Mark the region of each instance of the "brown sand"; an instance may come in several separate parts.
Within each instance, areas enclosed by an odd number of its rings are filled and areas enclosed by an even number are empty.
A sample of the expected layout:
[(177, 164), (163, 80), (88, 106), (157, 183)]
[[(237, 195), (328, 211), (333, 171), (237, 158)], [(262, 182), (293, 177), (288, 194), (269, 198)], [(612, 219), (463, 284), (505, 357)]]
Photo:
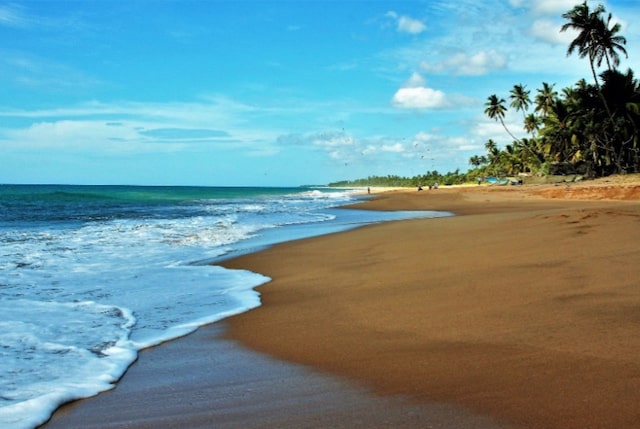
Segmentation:
[(316, 372), (308, 368), (272, 359), (240, 347), (236, 342), (223, 339), (221, 335), (225, 328), (224, 324), (214, 324), (182, 339), (143, 352), (140, 358), (114, 390), (61, 408), (45, 427), (49, 429), (121, 429), (125, 428), (146, 429), (172, 428), (191, 429), (253, 429), (284, 428), (307, 429), (330, 428), (359, 429), (420, 428), (503, 429), (486, 417), (474, 415), (447, 404), (420, 404), (403, 397), (380, 397), (361, 386)]
[(408, 209), (451, 210), (461, 215), (456, 217), (381, 224), (344, 233), (279, 245), (267, 251), (239, 258), (224, 265), (252, 269), (275, 279), (261, 289), (264, 306), (230, 320), (230, 336), (259, 351), (366, 382), (381, 394), (404, 394), (421, 400), (456, 404), (507, 423), (528, 428), (638, 428), (640, 422), (640, 186), (583, 184), (570, 186), (438, 189), (434, 191), (386, 193), (365, 206), (376, 209)]
[[(529, 428), (638, 428), (640, 411), (640, 187), (631, 184), (594, 183), (566, 186), (465, 188), (383, 193), (365, 206), (379, 210), (420, 209), (453, 211), (461, 216), (390, 223), (285, 244), (226, 262), (226, 266), (254, 270), (275, 279), (261, 288), (263, 307), (230, 319), (225, 335), (234, 341), (221, 341), (219, 325), (144, 353), (114, 391), (57, 412), (47, 428), (97, 427), (299, 427), (490, 428), (500, 425)], [(281, 360), (273, 360), (236, 346), (235, 340)], [(344, 377), (337, 379), (320, 375), (309, 367)], [(301, 363), (308, 367), (285, 364), (282, 360)], [(367, 385), (381, 396), (370, 395)]]

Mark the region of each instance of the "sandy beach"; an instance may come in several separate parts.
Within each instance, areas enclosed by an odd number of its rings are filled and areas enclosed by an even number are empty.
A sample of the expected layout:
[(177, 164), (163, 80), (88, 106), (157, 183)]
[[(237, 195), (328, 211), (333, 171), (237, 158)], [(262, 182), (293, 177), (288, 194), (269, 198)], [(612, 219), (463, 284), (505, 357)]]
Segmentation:
[(443, 188), (423, 191), (399, 190), (383, 193), (358, 207), (379, 210), (445, 210), (458, 216), (387, 223), (331, 235), (291, 242), (226, 262), (224, 266), (253, 270), (274, 279), (260, 288), (263, 306), (144, 353), (113, 391), (65, 408), (56, 414), (46, 428), (95, 427), (320, 427), (564, 428), (636, 428), (640, 416), (640, 185), (622, 180), (603, 180), (566, 185)]

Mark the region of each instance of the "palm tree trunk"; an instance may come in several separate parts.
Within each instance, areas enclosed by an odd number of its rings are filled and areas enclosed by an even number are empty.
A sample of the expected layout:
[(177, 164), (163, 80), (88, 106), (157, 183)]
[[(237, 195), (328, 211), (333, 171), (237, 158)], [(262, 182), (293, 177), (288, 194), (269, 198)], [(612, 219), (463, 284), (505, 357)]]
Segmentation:
[(506, 132), (511, 136), (514, 141), (519, 143), (519, 139), (516, 138), (510, 131), (506, 126), (502, 118), (501, 117), (499, 118), (502, 125)]
[(594, 65), (594, 62), (593, 55), (590, 54), (589, 58), (590, 60), (590, 65), (593, 77), (594, 77), (595, 85), (598, 93), (602, 101), (609, 118), (613, 123), (613, 117), (605, 97), (604, 96), (601, 90), (601, 89), (597, 76)]

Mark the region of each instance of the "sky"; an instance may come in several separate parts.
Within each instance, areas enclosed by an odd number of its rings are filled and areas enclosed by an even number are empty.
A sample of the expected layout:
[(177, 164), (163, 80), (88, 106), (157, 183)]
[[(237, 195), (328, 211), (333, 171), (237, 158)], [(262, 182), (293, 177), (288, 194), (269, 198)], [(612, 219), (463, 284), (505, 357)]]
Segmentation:
[[(500, 124), (484, 115), (486, 98), (493, 93), (507, 100), (513, 85), (524, 84), (533, 97), (543, 82), (553, 83), (558, 90), (591, 77), (588, 60), (565, 56), (574, 32), (559, 33), (563, 15), (579, 0), (409, 0), (399, 1), (329, 0), (235, 1), (209, 0), (40, 0), (0, 2), (0, 183), (28, 183), (238, 186), (296, 186), (387, 175), (414, 176), (430, 171), (468, 170), (470, 156), (485, 154), (484, 143), (491, 138), (501, 147), (511, 141)], [(592, 8), (601, 3), (621, 26), (629, 58), (623, 58), (620, 68), (640, 71), (640, 10), (637, 0), (587, 1)], [(522, 113), (509, 110), (505, 120), (515, 135), (522, 135)]]

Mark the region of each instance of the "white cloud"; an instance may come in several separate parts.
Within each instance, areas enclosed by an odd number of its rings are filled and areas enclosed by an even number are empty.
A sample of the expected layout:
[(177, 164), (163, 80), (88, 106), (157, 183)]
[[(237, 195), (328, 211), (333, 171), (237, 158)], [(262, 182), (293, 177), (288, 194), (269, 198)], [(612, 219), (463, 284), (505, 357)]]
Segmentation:
[(474, 76), (486, 74), (493, 70), (503, 69), (506, 65), (506, 59), (502, 54), (494, 50), (478, 51), (473, 54), (461, 53), (457, 53), (436, 64), (432, 64), (425, 61), (421, 63), (421, 69), (431, 72), (444, 72), (451, 71), (455, 74), (460, 75), (469, 75)]
[[(0, 133), (0, 142), (4, 148), (23, 150), (42, 150), (47, 149), (104, 154), (155, 152), (190, 151), (222, 146), (238, 148), (264, 150), (266, 141), (272, 141), (281, 133), (277, 130), (246, 126), (247, 119), (241, 115), (254, 115), (251, 107), (219, 96), (203, 102), (185, 103), (132, 103), (108, 104), (93, 102), (67, 108), (29, 111), (0, 110), (0, 118), (4, 118)], [(17, 119), (15, 126), (8, 125)], [(29, 123), (23, 126), (26, 119)]]
[(530, 2), (530, 9), (534, 14), (543, 15), (556, 15), (564, 13), (570, 10), (577, 4), (576, 0), (536, 0)]
[[(493, 120), (485, 116), (479, 117), (475, 120), (469, 123), (474, 124), (469, 127), (469, 135), (475, 140), (481, 141), (483, 145), (487, 140), (492, 139), (500, 146), (511, 143), (512, 139), (499, 121)], [(517, 137), (526, 137), (527, 135), (522, 126), (522, 117), (520, 112), (516, 112), (511, 108), (507, 113), (504, 119), (505, 124), (510, 131)]]
[(446, 99), (445, 94), (441, 91), (430, 88), (422, 87), (416, 87), (412, 88), (401, 88), (395, 93), (392, 100), (392, 104), (397, 108), (432, 109), (441, 108), (446, 106)]
[(561, 24), (550, 19), (539, 19), (534, 21), (530, 29), (531, 34), (538, 39), (547, 42), (554, 44), (560, 44), (568, 46), (575, 37), (576, 33), (570, 29), (564, 32), (560, 32)]
[(422, 131), (417, 133), (414, 137), (414, 145), (416, 145), (422, 143), (427, 143), (433, 141), (437, 139), (437, 135), (430, 134)]
[(395, 20), (397, 26), (396, 28), (398, 32), (406, 33), (411, 34), (417, 34), (421, 33), (426, 30), (426, 25), (421, 21), (410, 17), (405, 15), (398, 15), (395, 11), (390, 11), (385, 15)]
[(76, 120), (61, 120), (57, 121), (44, 121), (34, 123), (27, 127), (9, 132), (9, 140), (15, 148), (30, 149), (40, 149), (53, 148), (57, 150), (90, 151), (96, 153), (107, 153), (140, 151), (143, 143), (147, 140), (138, 134), (134, 127), (128, 126), (115, 126), (108, 122), (104, 121)]
[(398, 20), (397, 28), (399, 32), (404, 32), (412, 34), (418, 34), (424, 31), (426, 28), (425, 24), (418, 20), (416, 20), (406, 16), (401, 16)]
[(414, 72), (404, 84), (394, 95), (392, 99), (392, 105), (397, 108), (420, 109), (434, 109), (446, 107), (448, 104), (445, 93), (439, 90), (425, 87), (425, 79), (418, 73)]
[(538, 0), (534, 1), (510, 0), (512, 6), (525, 8), (534, 19), (529, 29), (529, 33), (539, 40), (549, 43), (567, 45), (575, 38), (576, 34), (571, 30), (561, 33), (560, 30), (564, 22), (560, 16), (571, 9), (578, 3), (574, 0)]
[(383, 152), (401, 153), (405, 151), (405, 150), (404, 146), (400, 143), (394, 143), (396, 144), (386, 145), (382, 145), (381, 150)]

